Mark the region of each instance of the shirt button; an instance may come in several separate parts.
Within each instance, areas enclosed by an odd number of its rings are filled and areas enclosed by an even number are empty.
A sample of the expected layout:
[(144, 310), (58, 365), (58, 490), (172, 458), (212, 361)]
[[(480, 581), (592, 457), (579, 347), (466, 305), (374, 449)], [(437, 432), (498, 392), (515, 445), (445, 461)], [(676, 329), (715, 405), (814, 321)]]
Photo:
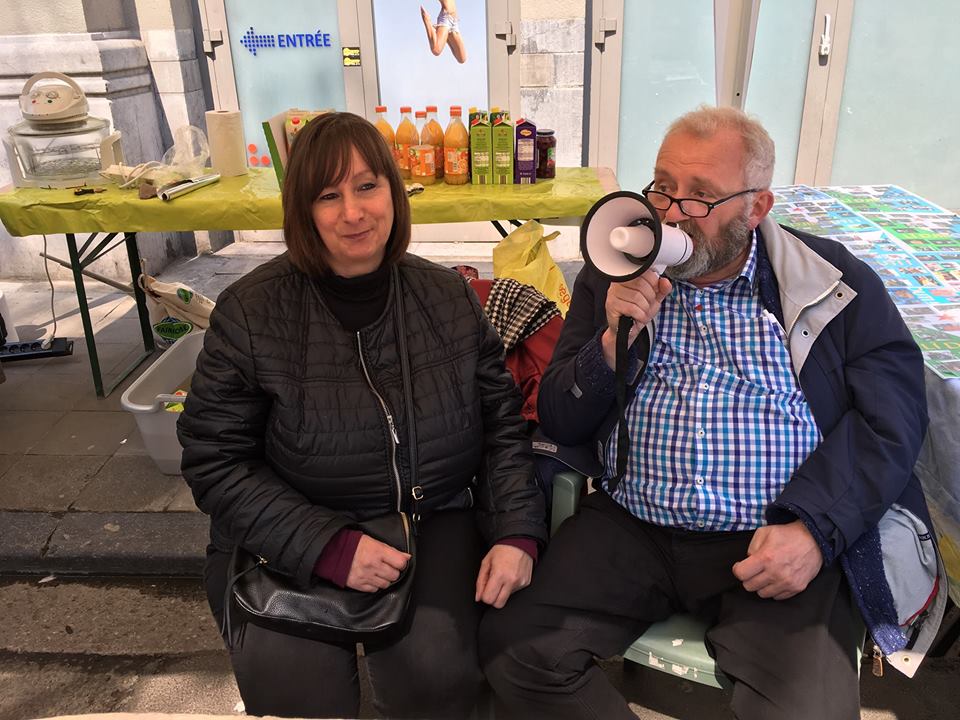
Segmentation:
[(697, 436), (701, 438), (705, 436), (705, 430), (701, 428), (700, 427), (697, 431)]
[(701, 476), (697, 476), (695, 479), (697, 484), (701, 486), (704, 482), (704, 478)]
[(705, 522), (703, 520), (699, 520), (697, 523), (697, 526), (701, 528), (702, 528), (705, 526)]
[(700, 331), (704, 333), (706, 333), (708, 328), (706, 324), (701, 324), (699, 327)]
[(709, 389), (709, 385), (707, 383), (703, 383), (702, 382), (701, 387), (703, 390), (707, 390)]

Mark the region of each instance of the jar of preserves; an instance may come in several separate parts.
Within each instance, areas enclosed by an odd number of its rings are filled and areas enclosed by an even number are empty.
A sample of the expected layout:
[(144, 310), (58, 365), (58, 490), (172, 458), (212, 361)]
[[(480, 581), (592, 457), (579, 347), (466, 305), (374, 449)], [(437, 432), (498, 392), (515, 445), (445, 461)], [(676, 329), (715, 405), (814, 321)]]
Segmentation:
[(536, 142), (537, 150), (537, 165), (536, 178), (551, 179), (555, 177), (556, 171), (556, 164), (555, 160), (556, 148), (556, 139), (554, 130), (550, 129), (537, 129), (537, 138)]

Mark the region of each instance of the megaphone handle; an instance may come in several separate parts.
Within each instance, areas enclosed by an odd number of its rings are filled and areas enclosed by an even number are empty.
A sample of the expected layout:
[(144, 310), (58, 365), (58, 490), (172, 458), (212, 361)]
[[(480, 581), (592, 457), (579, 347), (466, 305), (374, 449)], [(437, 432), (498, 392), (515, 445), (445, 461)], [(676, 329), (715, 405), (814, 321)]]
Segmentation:
[(628, 362), (628, 343), (629, 335), (633, 325), (633, 319), (627, 316), (621, 316), (618, 322), (615, 350), (615, 385), (618, 414), (618, 429), (616, 475), (608, 486), (609, 492), (613, 493), (625, 473), (629, 449), (630, 441), (626, 418), (627, 399), (626, 394)]

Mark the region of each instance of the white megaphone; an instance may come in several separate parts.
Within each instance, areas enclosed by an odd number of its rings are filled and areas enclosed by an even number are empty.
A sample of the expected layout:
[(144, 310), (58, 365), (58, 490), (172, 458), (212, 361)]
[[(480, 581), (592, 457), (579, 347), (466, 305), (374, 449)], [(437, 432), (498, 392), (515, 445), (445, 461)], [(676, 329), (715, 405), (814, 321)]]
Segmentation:
[(585, 262), (613, 282), (623, 282), (638, 276), (650, 268), (660, 275), (668, 267), (682, 263), (690, 257), (693, 247), (691, 238), (679, 228), (662, 224), (655, 209), (643, 195), (628, 191), (618, 191), (605, 196), (595, 203), (586, 216), (581, 228), (581, 251)]

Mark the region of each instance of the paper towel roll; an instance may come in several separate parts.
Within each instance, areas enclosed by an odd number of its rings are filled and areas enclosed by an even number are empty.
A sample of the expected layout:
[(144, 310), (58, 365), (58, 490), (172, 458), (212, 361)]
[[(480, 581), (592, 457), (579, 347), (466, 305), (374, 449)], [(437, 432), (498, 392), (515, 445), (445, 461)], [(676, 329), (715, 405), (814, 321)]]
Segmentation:
[(210, 153), (211, 167), (225, 177), (241, 175), (247, 172), (246, 156), (241, 115), (239, 111), (214, 110), (205, 112)]

